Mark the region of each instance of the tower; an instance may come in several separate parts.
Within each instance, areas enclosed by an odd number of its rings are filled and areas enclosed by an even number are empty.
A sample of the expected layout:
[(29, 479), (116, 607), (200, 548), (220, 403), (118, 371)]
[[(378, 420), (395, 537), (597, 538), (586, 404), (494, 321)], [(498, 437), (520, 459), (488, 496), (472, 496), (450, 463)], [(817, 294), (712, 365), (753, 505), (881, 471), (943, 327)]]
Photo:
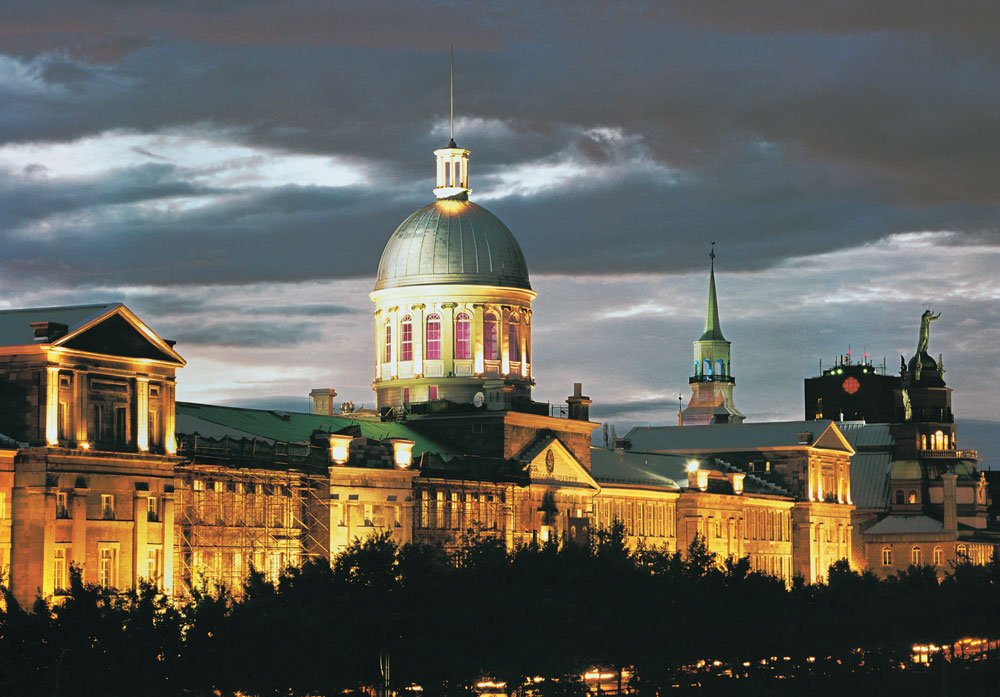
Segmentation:
[(498, 410), (529, 400), (533, 383), (531, 367), (531, 304), (536, 295), (531, 288), (525, 258), (511, 231), (492, 213), (469, 200), (469, 150), (456, 146), (453, 129), (447, 146), (434, 151), (436, 159), (435, 201), (411, 214), (392, 234), (383, 252), (371, 298), (374, 304), (375, 362), (373, 387), (379, 409), (445, 401)]
[(710, 253), (710, 276), (707, 309), (704, 331), (700, 338), (694, 342), (694, 370), (689, 382), (692, 392), (688, 406), (682, 411), (682, 422), (684, 426), (743, 422), (744, 416), (736, 408), (733, 402), (735, 379), (732, 375), (730, 356), (731, 342), (727, 341), (722, 333), (719, 315), (714, 267), (714, 241)]

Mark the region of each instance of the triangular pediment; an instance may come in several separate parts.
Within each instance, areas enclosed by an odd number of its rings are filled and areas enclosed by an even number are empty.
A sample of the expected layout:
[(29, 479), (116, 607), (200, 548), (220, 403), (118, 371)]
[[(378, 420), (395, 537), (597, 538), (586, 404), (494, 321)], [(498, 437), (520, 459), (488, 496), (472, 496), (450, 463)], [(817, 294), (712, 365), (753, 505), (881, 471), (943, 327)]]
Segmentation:
[(855, 451), (835, 423), (831, 422), (825, 430), (820, 433), (811, 445), (818, 448), (848, 452), (852, 455)]
[(601, 488), (587, 470), (574, 455), (558, 438), (548, 436), (533, 447), (536, 453), (528, 463), (527, 468), (532, 484), (538, 484), (565, 487), (581, 487), (597, 490)]
[(118, 305), (106, 313), (53, 342), (53, 346), (91, 354), (158, 361), (183, 366), (185, 362), (168, 343), (157, 335), (124, 305)]

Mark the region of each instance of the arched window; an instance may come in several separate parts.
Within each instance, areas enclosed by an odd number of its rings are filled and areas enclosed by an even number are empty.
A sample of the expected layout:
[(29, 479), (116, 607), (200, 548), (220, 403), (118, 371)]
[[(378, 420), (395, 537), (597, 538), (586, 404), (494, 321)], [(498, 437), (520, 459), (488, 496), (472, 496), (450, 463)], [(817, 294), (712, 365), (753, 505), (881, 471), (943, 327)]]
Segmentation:
[(925, 450), (929, 449), (928, 448), (927, 436), (925, 435), (921, 435), (920, 438), (920, 449)]
[(459, 360), (468, 360), (472, 358), (471, 325), (470, 317), (466, 312), (461, 312), (456, 316), (455, 333), (455, 358)]
[(412, 318), (408, 315), (403, 317), (401, 325), (401, 336), (400, 361), (412, 361), (413, 357), (413, 335)]
[(484, 315), (483, 328), (484, 356), (485, 360), (499, 360), (498, 322), (496, 316), (492, 314)]
[(892, 566), (893, 564), (892, 550), (890, 546), (887, 545), (882, 547), (881, 553), (882, 559), (882, 565), (886, 567)]
[(438, 314), (432, 313), (427, 316), (426, 323), (426, 358), (429, 360), (441, 360), (441, 319)]
[(715, 371), (717, 375), (725, 375), (726, 373), (725, 366), (725, 362), (721, 359), (717, 359), (716, 364), (716, 371)]
[(388, 321), (385, 326), (385, 330), (384, 334), (385, 338), (384, 349), (384, 355), (383, 362), (388, 363), (392, 361), (392, 325)]
[(936, 546), (933, 548), (932, 557), (934, 566), (942, 566), (943, 562), (943, 550), (940, 546)]
[(945, 450), (946, 448), (944, 435), (942, 431), (937, 431), (934, 435), (934, 450)]
[(895, 503), (898, 505), (904, 505), (904, 491), (901, 489), (897, 489), (895, 492)]
[(967, 546), (964, 544), (960, 544), (956, 546), (956, 556), (959, 561), (966, 561), (969, 559)]
[(511, 318), (508, 327), (508, 350), (509, 360), (514, 361), (521, 361), (520, 335), (520, 326), (516, 319)]
[(917, 492), (914, 490), (910, 490), (907, 495), (907, 503), (912, 505), (917, 503)]
[(712, 375), (712, 362), (708, 359), (703, 359), (703, 375), (708, 376)]
[(923, 566), (922, 553), (921, 548), (917, 546), (913, 546), (911, 550), (911, 556), (910, 563), (914, 566)]

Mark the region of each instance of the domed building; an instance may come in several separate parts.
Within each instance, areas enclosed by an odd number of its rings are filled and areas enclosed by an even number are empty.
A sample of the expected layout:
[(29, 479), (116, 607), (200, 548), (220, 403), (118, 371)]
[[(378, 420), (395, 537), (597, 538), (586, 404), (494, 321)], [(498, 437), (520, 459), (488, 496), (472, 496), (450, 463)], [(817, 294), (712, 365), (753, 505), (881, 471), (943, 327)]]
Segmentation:
[(518, 402), (528, 401), (533, 383), (531, 367), (531, 304), (537, 294), (531, 289), (525, 257), (511, 231), (492, 213), (469, 200), (469, 150), (457, 147), (453, 139), (446, 148), (436, 150), (437, 174), (435, 201), (411, 214), (392, 234), (383, 252), (371, 298), (374, 303), (375, 349), (374, 388), (379, 409), (444, 400), (458, 404), (485, 403), (489, 409), (505, 409)]

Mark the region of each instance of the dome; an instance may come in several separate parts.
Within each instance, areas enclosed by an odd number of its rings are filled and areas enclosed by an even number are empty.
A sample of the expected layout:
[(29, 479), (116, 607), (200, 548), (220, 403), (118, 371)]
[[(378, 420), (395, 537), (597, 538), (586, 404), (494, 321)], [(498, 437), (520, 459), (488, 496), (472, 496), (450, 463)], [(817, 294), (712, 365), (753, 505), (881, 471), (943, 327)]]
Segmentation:
[(530, 289), (528, 270), (522, 251), (510, 230), (495, 216), (484, 208), (467, 200), (440, 199), (414, 212), (395, 231), (386, 245), (379, 264), (375, 290), (398, 287), (435, 284), (472, 284)]

